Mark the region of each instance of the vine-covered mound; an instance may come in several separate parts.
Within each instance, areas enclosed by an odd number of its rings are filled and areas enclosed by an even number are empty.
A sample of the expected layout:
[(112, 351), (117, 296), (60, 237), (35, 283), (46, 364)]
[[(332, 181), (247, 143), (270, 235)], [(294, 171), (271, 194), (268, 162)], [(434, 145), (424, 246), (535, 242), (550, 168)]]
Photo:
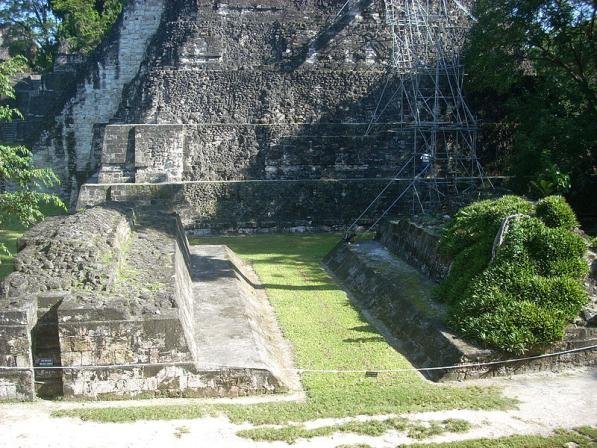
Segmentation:
[(562, 197), (550, 196), (535, 204), (517, 196), (505, 196), (498, 199), (478, 202), (459, 210), (440, 240), (440, 250), (454, 260), (448, 277), (437, 289), (438, 296), (449, 304), (448, 323), (463, 336), (488, 346), (516, 354), (537, 350), (563, 338), (566, 326), (577, 316), (589, 299), (583, 281), (589, 271), (584, 257), (586, 245), (582, 237), (573, 231), (579, 225), (573, 211)]

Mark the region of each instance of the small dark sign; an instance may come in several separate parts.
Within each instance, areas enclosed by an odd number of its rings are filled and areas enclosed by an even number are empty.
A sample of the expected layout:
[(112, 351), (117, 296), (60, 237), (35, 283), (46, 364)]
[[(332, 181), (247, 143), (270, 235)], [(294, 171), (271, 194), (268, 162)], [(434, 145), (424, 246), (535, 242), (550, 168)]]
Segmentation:
[(54, 362), (52, 358), (39, 358), (38, 361), (38, 366), (43, 367), (52, 367), (54, 366)]
[(365, 374), (366, 377), (377, 378), (378, 376), (378, 372), (374, 371), (367, 371)]

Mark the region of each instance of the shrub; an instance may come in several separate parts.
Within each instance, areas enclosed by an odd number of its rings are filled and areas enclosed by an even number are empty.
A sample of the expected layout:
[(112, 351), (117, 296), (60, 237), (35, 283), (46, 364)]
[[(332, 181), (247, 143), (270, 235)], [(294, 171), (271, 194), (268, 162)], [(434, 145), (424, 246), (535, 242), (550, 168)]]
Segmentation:
[[(583, 283), (588, 268), (583, 256), (587, 246), (583, 239), (572, 231), (577, 218), (563, 218), (567, 213), (553, 213), (547, 210), (566, 210), (561, 205), (562, 198), (545, 200), (541, 217), (532, 203), (521, 198), (508, 196), (492, 201), (483, 201), (464, 208), (458, 212), (439, 242), (445, 252), (453, 256), (453, 263), (448, 278), (437, 288), (437, 294), (449, 305), (448, 322), (462, 336), (517, 355), (540, 348), (562, 339), (567, 324), (577, 316), (588, 299)], [(503, 219), (511, 215), (519, 215), (511, 220), (502, 244), (492, 260), (492, 246)]]
[(451, 275), (443, 282), (438, 287), (435, 292), (435, 296), (441, 300), (449, 303), (457, 301), (459, 297), (463, 294), (473, 278), (485, 270), (490, 260), (493, 242), (492, 240), (485, 239), (464, 249), (453, 258), (452, 271), (458, 272), (460, 275)]
[(536, 209), (536, 216), (543, 221), (546, 226), (553, 228), (561, 228), (571, 230), (579, 226), (578, 222), (574, 212), (564, 198), (560, 196), (549, 196), (537, 202)]
[(526, 246), (529, 254), (535, 262), (538, 272), (542, 275), (551, 276), (566, 275), (580, 280), (584, 278), (588, 272), (588, 266), (584, 259), (584, 254), (587, 248), (584, 240), (580, 236), (562, 228), (554, 228), (542, 227), (530, 239)]
[(534, 204), (518, 196), (504, 196), (496, 200), (485, 200), (474, 203), (458, 211), (446, 229), (444, 237), (440, 242), (440, 249), (445, 255), (454, 256), (466, 248), (482, 239), (491, 238), (492, 242), (499, 229), (504, 218), (510, 215), (521, 213), (532, 213)]

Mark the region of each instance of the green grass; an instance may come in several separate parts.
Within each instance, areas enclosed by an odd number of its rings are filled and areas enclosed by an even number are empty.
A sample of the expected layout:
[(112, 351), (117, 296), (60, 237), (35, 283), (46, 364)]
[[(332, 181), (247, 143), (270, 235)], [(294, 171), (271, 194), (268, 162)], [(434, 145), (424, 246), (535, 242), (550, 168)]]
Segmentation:
[(544, 437), (538, 436), (515, 436), (497, 439), (480, 439), (465, 441), (435, 444), (419, 444), (410, 446), (436, 448), (551, 448), (573, 446), (581, 448), (593, 448), (597, 446), (597, 440), (595, 436), (596, 430), (593, 428), (584, 427), (571, 431), (558, 430), (553, 436)]
[[(270, 235), (201, 239), (193, 242), (208, 244), (227, 244), (245, 260), (252, 264), (266, 289), (283, 331), (294, 347), (298, 367), (306, 369), (397, 369), (412, 368), (411, 364), (391, 347), (350, 303), (345, 293), (333, 282), (320, 265), (321, 260), (339, 240), (339, 235), (324, 234), (320, 235)], [(392, 414), (405, 412), (450, 409), (503, 409), (512, 406), (512, 401), (502, 397), (497, 389), (474, 387), (455, 387), (433, 384), (424, 380), (414, 372), (382, 373), (376, 378), (351, 373), (337, 374), (305, 373), (301, 377), (308, 396), (306, 403), (275, 403), (248, 405), (135, 407), (116, 409), (84, 409), (55, 412), (54, 416), (78, 416), (86, 420), (113, 422), (123, 422), (143, 419), (148, 420), (196, 418), (208, 414), (223, 412), (234, 422), (251, 422), (255, 424), (285, 424), (289, 422), (302, 422), (319, 418)]]
[(380, 436), (391, 430), (406, 432), (411, 438), (422, 439), (447, 432), (467, 432), (470, 428), (470, 424), (463, 420), (450, 419), (440, 422), (434, 422), (427, 424), (418, 421), (412, 422), (404, 418), (391, 418), (386, 420), (357, 422), (327, 426), (312, 429), (308, 429), (303, 426), (287, 426), (280, 428), (270, 428), (264, 427), (239, 431), (237, 435), (257, 441), (283, 441), (289, 443), (294, 443), (299, 439), (307, 439), (316, 437), (327, 436), (337, 433), (351, 433), (376, 437)]
[(0, 256), (0, 280), (4, 278), (13, 271), (13, 259), (16, 252), (16, 246), (17, 240), (24, 232), (24, 227), (15, 223), (11, 223), (4, 225), (0, 231), (0, 243), (3, 243), (11, 254), (1, 253)]
[(370, 445), (366, 444), (341, 444), (343, 445), (339, 445), (335, 448), (372, 448)]

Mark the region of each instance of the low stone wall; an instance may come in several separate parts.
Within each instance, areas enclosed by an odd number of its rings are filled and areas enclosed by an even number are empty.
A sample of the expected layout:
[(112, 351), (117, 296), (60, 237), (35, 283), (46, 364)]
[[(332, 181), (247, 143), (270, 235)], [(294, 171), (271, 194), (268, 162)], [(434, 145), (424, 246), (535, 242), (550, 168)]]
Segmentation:
[[(590, 350), (528, 360), (499, 363), (512, 357), (507, 354), (477, 347), (462, 340), (449, 331), (443, 322), (445, 317), (445, 307), (431, 299), (431, 291), (434, 284), (415, 269), (396, 257), (378, 242), (351, 244), (340, 244), (323, 260), (326, 266), (352, 296), (359, 307), (384, 323), (397, 338), (399, 342), (398, 350), (405, 355), (419, 369), (463, 365), (454, 369), (443, 369), (422, 371), (433, 380), (459, 380), (544, 370), (556, 370), (563, 367), (596, 365), (597, 361), (597, 350)], [(562, 351), (580, 349), (597, 344), (597, 328), (570, 326), (563, 342), (552, 345), (544, 353), (558, 353)], [(465, 364), (489, 363), (498, 362), (492, 365), (470, 366)], [(532, 356), (540, 353), (531, 353), (527, 356)]]
[[(195, 233), (224, 232), (242, 232), (326, 230), (340, 229), (352, 223), (356, 217), (387, 184), (389, 179), (374, 179), (261, 181), (186, 182), (157, 184), (87, 184), (82, 187), (78, 204), (79, 208), (103, 204), (152, 204), (178, 213), (185, 228)], [(381, 200), (378, 212), (395, 198), (403, 186), (402, 182), (395, 182), (385, 193), (385, 201)], [(377, 216), (373, 210), (370, 216)]]
[(207, 370), (198, 369), (193, 362), (167, 366), (146, 366), (115, 368), (109, 366), (84, 370), (70, 371), (66, 370), (63, 377), (65, 384), (70, 385), (68, 391), (70, 397), (106, 399), (120, 399), (128, 397), (147, 398), (175, 398), (179, 397), (194, 398), (237, 397), (259, 393), (274, 392), (280, 385), (272, 381), (271, 373), (266, 370), (258, 371), (254, 369), (227, 369), (223, 368)]
[[(97, 308), (83, 308), (75, 301), (65, 300), (58, 309), (58, 324), (62, 365), (65, 369), (62, 379), (64, 396), (96, 398), (108, 395), (125, 395), (132, 396), (142, 393), (155, 393), (159, 391), (171, 394), (181, 393), (187, 388), (179, 389), (175, 378), (163, 375), (158, 378), (145, 376), (146, 366), (133, 367), (135, 364), (184, 362), (192, 364), (193, 359), (189, 351), (183, 329), (175, 308), (168, 313), (131, 319), (121, 309)], [(129, 366), (117, 368), (120, 365)]]
[(386, 221), (381, 225), (377, 238), (386, 248), (399, 257), (418, 269), (428, 277), (439, 282), (447, 277), (451, 261), (439, 252), (438, 245), (441, 235), (440, 230), (417, 223), (408, 218), (398, 220)]

